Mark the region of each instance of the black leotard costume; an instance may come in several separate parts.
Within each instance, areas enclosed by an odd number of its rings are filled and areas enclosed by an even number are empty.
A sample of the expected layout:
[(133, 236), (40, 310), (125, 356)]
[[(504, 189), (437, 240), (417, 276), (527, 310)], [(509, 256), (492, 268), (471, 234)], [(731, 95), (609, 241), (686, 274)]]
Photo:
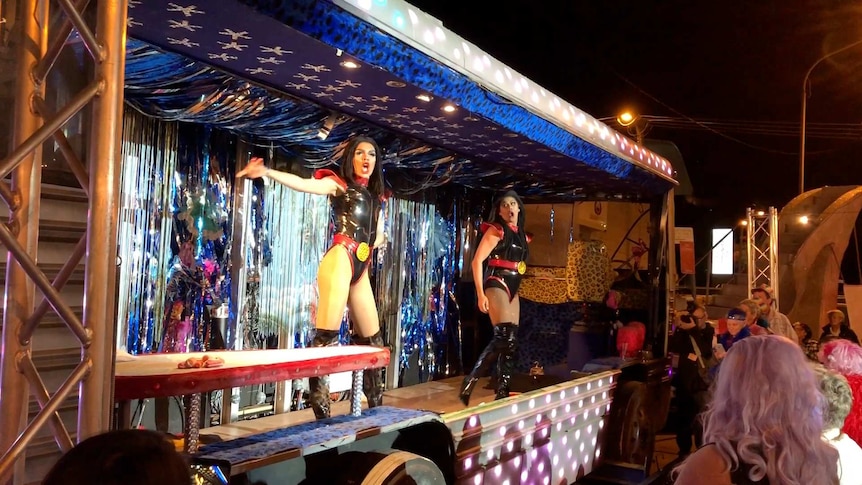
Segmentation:
[(500, 288), (507, 292), (510, 302), (517, 294), (522, 277), (526, 269), (526, 261), (529, 255), (528, 244), (531, 238), (526, 232), (517, 230), (508, 224), (492, 223), (483, 223), (480, 229), (483, 234), (491, 227), (495, 228), (501, 236), (500, 240), (491, 252), (487, 261), (487, 265), (484, 275), (484, 288)]
[(341, 245), (348, 251), (352, 268), (351, 285), (357, 282), (370, 264), (370, 257), (373, 249), (372, 245), (376, 238), (377, 218), (381, 205), (379, 200), (374, 198), (367, 188), (356, 180), (348, 183), (332, 170), (322, 169), (314, 173), (314, 179), (332, 178), (345, 191), (341, 194), (330, 196), (331, 212), (332, 221), (335, 227), (332, 244), (329, 250), (336, 245)]

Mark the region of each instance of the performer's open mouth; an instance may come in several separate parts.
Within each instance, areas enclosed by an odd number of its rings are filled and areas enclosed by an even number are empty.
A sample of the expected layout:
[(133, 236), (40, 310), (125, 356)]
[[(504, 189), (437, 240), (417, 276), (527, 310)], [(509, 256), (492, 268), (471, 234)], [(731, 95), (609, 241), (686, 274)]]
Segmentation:
[(370, 164), (366, 162), (362, 164), (362, 173), (366, 175), (370, 172)]

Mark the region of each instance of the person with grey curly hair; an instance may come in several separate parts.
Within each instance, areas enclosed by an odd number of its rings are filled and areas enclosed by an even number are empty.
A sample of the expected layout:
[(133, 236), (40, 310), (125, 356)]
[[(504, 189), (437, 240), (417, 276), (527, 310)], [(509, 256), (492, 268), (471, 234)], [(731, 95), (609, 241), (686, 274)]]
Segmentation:
[(862, 484), (862, 448), (848, 436), (841, 431), (845, 420), (851, 410), (853, 403), (852, 391), (846, 378), (840, 374), (834, 372), (819, 364), (812, 364), (821, 391), (825, 399), (823, 414), (823, 422), (824, 426), (823, 439), (833, 446), (839, 453), (838, 470), (841, 485)]
[(752, 335), (756, 336), (769, 334), (768, 329), (768, 323), (760, 315), (760, 307), (756, 301), (749, 299), (745, 299), (740, 302), (738, 307), (746, 313), (746, 318), (745, 323)]

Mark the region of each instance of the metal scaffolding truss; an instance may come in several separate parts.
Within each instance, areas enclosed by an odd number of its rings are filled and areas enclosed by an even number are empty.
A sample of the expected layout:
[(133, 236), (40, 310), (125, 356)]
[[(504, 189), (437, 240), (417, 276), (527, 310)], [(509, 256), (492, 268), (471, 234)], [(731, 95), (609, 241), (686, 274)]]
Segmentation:
[(778, 214), (777, 208), (771, 207), (766, 211), (749, 208), (747, 212), (747, 241), (748, 271), (748, 295), (752, 289), (762, 285), (770, 286), (773, 290), (773, 297), (777, 308), (779, 299), (778, 288)]
[[(67, 451), (74, 444), (57, 411), (61, 403), (79, 386), (77, 433), (78, 441), (110, 429), (113, 388), (115, 281), (118, 194), (119, 188), (127, 0), (99, 0), (95, 6), (96, 30), (89, 28), (83, 14), (89, 0), (19, 0), (16, 31), (20, 34), (17, 53), (14, 122), (10, 154), (0, 161), (0, 179), (11, 174), (11, 184), (0, 181), (0, 198), (10, 207), (10, 222), (0, 225), (0, 242), (8, 251), (2, 343), (0, 353), (0, 483), (6, 483), (14, 475), (14, 483), (23, 483), (23, 452), (39, 430), (48, 425), (60, 450)], [(40, 215), (41, 145), (52, 137), (89, 200), (87, 231), (52, 282), (36, 264)], [(81, 344), (81, 361), (54, 393), (50, 394), (32, 361), (31, 339), (37, 326), (49, 308), (56, 312)], [(88, 85), (53, 114), (45, 101), (45, 80), (74, 29), (93, 60), (94, 72)], [(60, 129), (86, 106), (90, 105), (86, 165), (78, 158)], [(83, 320), (63, 300), (59, 293), (83, 257), (85, 261)], [(41, 409), (28, 424), (28, 400), (31, 392)], [(49, 21), (52, 7), (64, 18), (60, 23)], [(37, 303), (36, 287), (45, 297)]]

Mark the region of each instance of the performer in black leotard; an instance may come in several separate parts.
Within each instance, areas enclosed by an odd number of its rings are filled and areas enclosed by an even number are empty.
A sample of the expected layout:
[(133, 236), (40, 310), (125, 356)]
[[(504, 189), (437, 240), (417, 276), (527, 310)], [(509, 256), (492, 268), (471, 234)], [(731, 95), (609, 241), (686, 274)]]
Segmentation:
[[(465, 405), (469, 404), (470, 396), (480, 376), (487, 372), (493, 360), (497, 358), (499, 375), (496, 391), (496, 399), (508, 397), (516, 347), (519, 318), (519, 300), (517, 292), (526, 267), (529, 238), (524, 229), (524, 205), (516, 192), (508, 191), (496, 199), (494, 206), (493, 224), (482, 224), (483, 235), (472, 261), (472, 268), (480, 312), (488, 313), (494, 328), (493, 338), (479, 357), (471, 373), (465, 376), (460, 391), (460, 398)], [(486, 270), (482, 270), (483, 264), (487, 259)]]
[[(321, 261), (318, 270), (319, 301), (315, 323), (316, 331), (312, 347), (336, 345), (345, 305), (349, 308), (350, 316), (358, 331), (353, 343), (383, 347), (383, 340), (380, 333), (378, 314), (367, 270), (373, 248), (383, 243), (382, 218), (380, 201), (385, 191), (379, 159), (380, 151), (376, 143), (368, 137), (356, 137), (348, 143), (343, 155), (339, 175), (330, 170), (318, 170), (311, 179), (302, 178), (292, 174), (266, 168), (261, 158), (252, 158), (247, 166), (236, 175), (254, 178), (265, 176), (297, 191), (329, 196), (336, 230), (333, 242)], [(331, 404), (328, 377), (309, 378), (311, 405), (318, 420), (329, 417)], [(384, 386), (381, 369), (365, 370), (363, 387), (370, 407), (381, 405)]]

